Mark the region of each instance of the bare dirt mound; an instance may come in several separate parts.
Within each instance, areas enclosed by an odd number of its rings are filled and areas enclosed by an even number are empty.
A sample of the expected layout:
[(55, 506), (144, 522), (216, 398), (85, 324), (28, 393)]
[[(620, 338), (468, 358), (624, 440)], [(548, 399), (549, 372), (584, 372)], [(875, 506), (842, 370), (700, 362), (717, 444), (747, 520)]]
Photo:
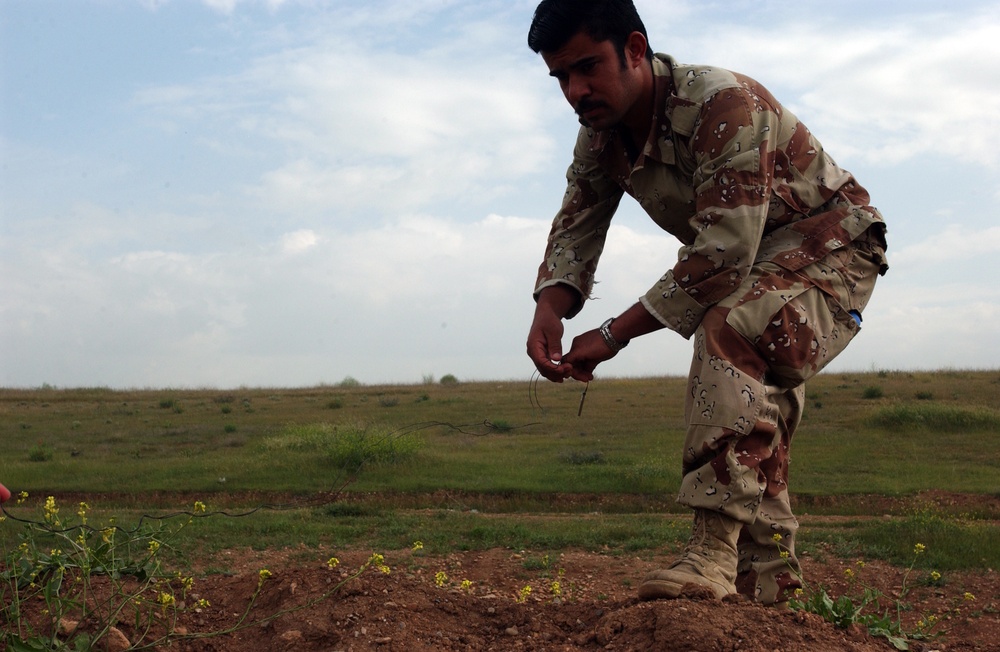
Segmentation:
[[(324, 595), (367, 561), (366, 553), (341, 554), (340, 565), (332, 570), (315, 550), (279, 553), (229, 552), (233, 574), (200, 576), (188, 600), (207, 599), (212, 605), (199, 611), (188, 609), (178, 621), (178, 631), (190, 634), (229, 628), (245, 610), (260, 581), (260, 569), (271, 571), (246, 621), (256, 623), (233, 633), (200, 640), (178, 640), (171, 645), (172, 650), (270, 652), (277, 650), (369, 651), (464, 650), (530, 651), (665, 650), (768, 652), (779, 650), (882, 652), (893, 649), (886, 639), (873, 637), (858, 626), (840, 630), (816, 615), (764, 607), (738, 598), (721, 601), (694, 597), (673, 601), (641, 602), (634, 598), (637, 582), (657, 564), (625, 557), (579, 552), (561, 554), (543, 569), (525, 562), (538, 557), (498, 550), (433, 557), (402, 551), (387, 553), (388, 575), (370, 567), (358, 578), (347, 581), (335, 593), (307, 607), (278, 615)], [(971, 651), (1000, 650), (1000, 597), (996, 573), (953, 576), (945, 588), (920, 586), (906, 596), (903, 618), (908, 627), (934, 613), (943, 635), (929, 642), (911, 642), (911, 650)], [(835, 596), (846, 590), (844, 571), (850, 565), (837, 561), (822, 563), (807, 559), (803, 563), (809, 582), (830, 586)], [(890, 594), (900, 586), (902, 571), (875, 562), (864, 567), (865, 582)], [(558, 596), (552, 591), (554, 581), (559, 581)]]

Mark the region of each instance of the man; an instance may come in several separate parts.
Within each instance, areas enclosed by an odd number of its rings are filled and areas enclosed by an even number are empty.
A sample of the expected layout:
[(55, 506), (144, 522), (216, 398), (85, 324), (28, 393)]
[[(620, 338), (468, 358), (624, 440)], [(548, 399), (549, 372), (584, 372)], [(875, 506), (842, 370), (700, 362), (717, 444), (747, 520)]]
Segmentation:
[[(667, 327), (695, 341), (685, 409), (687, 427), (679, 502), (694, 509), (694, 529), (682, 554), (670, 567), (650, 573), (638, 588), (642, 599), (676, 598), (688, 583), (706, 587), (718, 598), (739, 592), (767, 604), (784, 602), (802, 582), (794, 545), (797, 523), (791, 511), (787, 489), (789, 444), (801, 416), (805, 381), (825, 366), (856, 335), (877, 276), (886, 272), (884, 222), (865, 190), (830, 158), (810, 132), (759, 83), (743, 75), (712, 67), (681, 65), (667, 55), (651, 53), (644, 26), (630, 0), (543, 0), (536, 10), (527, 42), (541, 56), (581, 122), (562, 207), (555, 217), (535, 289), (536, 308), (526, 351), (544, 378), (557, 382), (570, 378), (589, 382), (597, 365), (615, 356), (631, 339)], [(611, 219), (623, 194), (633, 196), (656, 223), (683, 243), (677, 261), (631, 308), (574, 339), (569, 352), (562, 354), (563, 319), (575, 317), (592, 291), (595, 271)]]

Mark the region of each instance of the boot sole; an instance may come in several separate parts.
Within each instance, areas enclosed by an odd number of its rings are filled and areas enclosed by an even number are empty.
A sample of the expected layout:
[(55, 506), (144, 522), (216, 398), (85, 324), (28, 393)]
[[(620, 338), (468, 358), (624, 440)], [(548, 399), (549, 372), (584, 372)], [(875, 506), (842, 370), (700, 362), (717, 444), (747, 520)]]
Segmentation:
[(705, 578), (684, 573), (680, 573), (673, 577), (666, 577), (673, 574), (670, 570), (655, 572), (641, 583), (638, 590), (638, 597), (642, 600), (669, 599), (675, 599), (684, 594), (702, 594), (706, 591), (710, 592), (717, 600), (736, 593), (735, 587), (727, 587), (713, 582)]
[(640, 600), (675, 599), (680, 595), (683, 585), (672, 582), (668, 582), (660, 580), (651, 580), (642, 582), (638, 589), (638, 596)]

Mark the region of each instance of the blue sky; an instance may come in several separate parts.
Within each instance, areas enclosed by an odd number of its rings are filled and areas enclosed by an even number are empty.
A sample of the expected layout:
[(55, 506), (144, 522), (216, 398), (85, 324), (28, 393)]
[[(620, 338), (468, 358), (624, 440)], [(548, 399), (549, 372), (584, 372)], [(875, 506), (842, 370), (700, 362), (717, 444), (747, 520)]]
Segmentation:
[[(524, 43), (535, 2), (426, 0), (353, 2), (312, 0), (0, 0), (0, 386), (300, 386), (355, 378), (363, 382), (420, 382), (425, 376), (527, 380), (532, 370), (523, 346), (533, 307), (530, 293), (549, 224), (561, 198), (576, 122), (541, 61)], [(697, 2), (638, 0), (654, 48), (684, 61), (729, 67), (759, 79), (809, 126), (841, 165), (855, 173), (889, 221), (891, 272), (878, 286), (861, 334), (832, 370), (1000, 368), (1000, 227), (995, 218), (1000, 186), (1000, 2)], [(598, 299), (567, 326), (567, 339), (624, 310), (674, 262), (678, 244), (624, 200), (598, 274)], [(609, 376), (684, 374), (691, 344), (667, 330), (642, 339), (597, 371)]]

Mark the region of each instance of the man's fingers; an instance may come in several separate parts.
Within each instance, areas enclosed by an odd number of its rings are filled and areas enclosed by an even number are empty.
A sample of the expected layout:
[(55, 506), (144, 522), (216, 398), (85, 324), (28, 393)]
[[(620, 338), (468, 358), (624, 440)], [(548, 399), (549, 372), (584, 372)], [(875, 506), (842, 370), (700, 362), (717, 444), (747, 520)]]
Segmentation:
[(540, 374), (548, 380), (555, 382), (560, 382), (570, 375), (571, 366), (561, 362), (561, 353), (553, 354), (547, 350), (543, 343), (537, 342), (528, 344), (528, 354)]
[(550, 362), (535, 366), (540, 374), (548, 380), (555, 382), (561, 382), (571, 375), (572, 369), (569, 365), (561, 365)]
[(592, 365), (583, 365), (575, 364), (570, 366), (570, 376), (575, 380), (583, 382), (589, 382), (594, 379), (593, 372), (596, 367), (596, 364)]

